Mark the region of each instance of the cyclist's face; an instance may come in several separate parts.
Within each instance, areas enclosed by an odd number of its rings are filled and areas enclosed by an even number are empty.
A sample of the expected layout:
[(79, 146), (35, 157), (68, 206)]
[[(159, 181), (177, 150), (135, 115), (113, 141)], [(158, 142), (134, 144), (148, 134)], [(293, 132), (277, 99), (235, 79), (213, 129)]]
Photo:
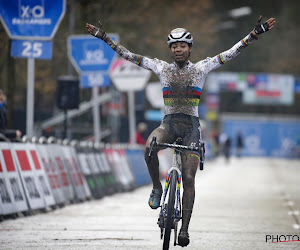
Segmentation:
[(188, 46), (189, 45), (185, 42), (177, 42), (172, 44), (170, 49), (171, 51), (171, 55), (174, 60), (181, 63), (187, 61), (190, 55), (192, 48)]

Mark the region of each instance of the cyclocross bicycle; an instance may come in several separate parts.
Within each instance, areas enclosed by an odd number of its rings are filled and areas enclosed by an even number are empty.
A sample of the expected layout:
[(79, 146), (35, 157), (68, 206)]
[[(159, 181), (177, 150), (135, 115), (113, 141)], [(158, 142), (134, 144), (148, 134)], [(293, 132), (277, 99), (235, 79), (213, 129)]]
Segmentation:
[[(160, 207), (161, 207), (157, 224), (160, 228), (161, 232), (161, 239), (163, 239), (163, 250), (169, 249), (171, 230), (174, 229), (174, 246), (176, 246), (178, 222), (182, 219), (182, 205), (180, 188), (181, 186), (182, 168), (182, 164), (181, 157), (185, 150), (196, 151), (200, 153), (200, 170), (203, 170), (205, 149), (203, 141), (200, 143), (200, 147), (188, 146), (182, 145), (182, 138), (178, 137), (173, 144), (165, 143), (161, 143), (156, 141), (156, 137), (153, 137), (150, 146), (150, 150), (149, 155), (148, 162), (150, 162), (152, 158), (154, 149), (155, 147), (168, 148), (173, 148), (174, 150), (172, 166), (167, 173), (162, 202)], [(167, 203), (166, 201), (167, 193), (169, 194)]]

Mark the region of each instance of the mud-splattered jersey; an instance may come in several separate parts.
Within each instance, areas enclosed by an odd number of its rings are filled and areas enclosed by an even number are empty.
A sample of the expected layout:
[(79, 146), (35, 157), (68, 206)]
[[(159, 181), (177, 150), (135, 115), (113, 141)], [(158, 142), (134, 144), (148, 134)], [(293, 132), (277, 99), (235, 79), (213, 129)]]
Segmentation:
[(166, 115), (170, 114), (181, 113), (198, 117), (198, 107), (205, 79), (208, 73), (235, 57), (253, 40), (248, 34), (246, 37), (237, 43), (230, 49), (219, 54), (211, 58), (207, 58), (196, 63), (188, 62), (184, 68), (180, 69), (175, 62), (170, 63), (157, 59), (152, 59), (134, 54), (118, 44), (115, 43), (110, 46), (124, 58), (146, 69), (151, 70), (157, 75), (160, 80), (162, 88), (165, 107), (165, 113)]

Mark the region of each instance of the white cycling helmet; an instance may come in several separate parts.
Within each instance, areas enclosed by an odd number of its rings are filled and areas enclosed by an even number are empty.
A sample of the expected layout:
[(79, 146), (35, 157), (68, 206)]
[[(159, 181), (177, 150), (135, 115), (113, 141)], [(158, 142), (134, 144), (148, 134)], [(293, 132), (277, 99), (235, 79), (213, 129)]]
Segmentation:
[(190, 32), (183, 28), (176, 28), (175, 30), (174, 28), (168, 36), (168, 40), (167, 42), (170, 47), (172, 43), (179, 42), (185, 42), (189, 44), (193, 45), (193, 38)]

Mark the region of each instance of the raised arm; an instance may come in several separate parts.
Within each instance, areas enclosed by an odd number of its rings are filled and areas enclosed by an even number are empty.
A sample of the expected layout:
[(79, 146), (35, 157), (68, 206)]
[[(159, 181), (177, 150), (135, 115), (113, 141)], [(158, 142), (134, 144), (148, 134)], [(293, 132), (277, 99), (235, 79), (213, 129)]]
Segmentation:
[(107, 35), (104, 28), (102, 23), (99, 20), (99, 28), (94, 26), (95, 25), (89, 24), (87, 22), (86, 27), (87, 29), (90, 34), (98, 38), (103, 40), (105, 42), (115, 51), (121, 56), (125, 59), (130, 61), (140, 66), (142, 62), (143, 58), (143, 56), (136, 54), (135, 54), (131, 52), (121, 45), (117, 43)]
[(275, 23), (275, 18), (270, 18), (265, 22), (261, 24), (262, 16), (261, 14), (254, 28), (250, 33), (249, 35), (254, 39), (256, 40), (258, 39), (257, 36), (270, 30), (273, 29)]
[(269, 19), (265, 22), (261, 24), (262, 16), (260, 16), (253, 30), (245, 37), (231, 48), (230, 49), (219, 54), (214, 57), (198, 62), (201, 63), (205, 63), (206, 67), (207, 73), (212, 70), (219, 67), (225, 63), (226, 62), (234, 58), (245, 48), (254, 40), (258, 40), (258, 36), (272, 29), (273, 29), (275, 22), (275, 18), (271, 18)]

